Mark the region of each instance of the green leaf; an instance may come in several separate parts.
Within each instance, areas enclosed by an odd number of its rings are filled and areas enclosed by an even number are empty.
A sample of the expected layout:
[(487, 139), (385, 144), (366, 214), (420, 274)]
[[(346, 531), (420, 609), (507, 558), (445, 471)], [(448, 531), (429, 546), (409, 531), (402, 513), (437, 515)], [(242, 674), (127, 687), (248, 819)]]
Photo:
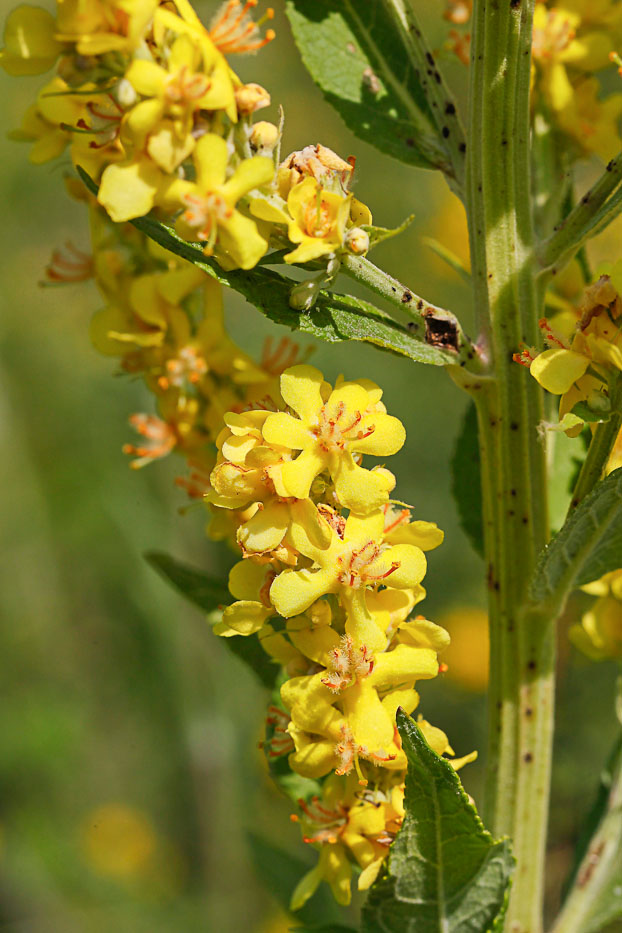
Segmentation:
[[(372, 343), (387, 351), (410, 358), (415, 361), (438, 366), (456, 363), (456, 352), (432, 345), (417, 337), (383, 311), (363, 300), (350, 296), (321, 290), (312, 312), (296, 311), (289, 306), (290, 290), (299, 283), (274, 271), (259, 267), (249, 270), (237, 270), (226, 272), (212, 259), (206, 257), (199, 245), (189, 243), (178, 237), (173, 229), (148, 216), (131, 221), (136, 228), (168, 250), (193, 264), (223, 284), (240, 293), (263, 314), (275, 323), (328, 342), (357, 341)], [(77, 171), (89, 190), (96, 195), (98, 187), (79, 166)]]
[(437, 239), (423, 235), (420, 240), (426, 245), (455, 272), (465, 282), (470, 285), (471, 283), (471, 276), (470, 272), (465, 266), (461, 259)]
[(622, 469), (618, 469), (597, 484), (589, 495), (576, 507), (563, 527), (541, 554), (531, 585), (531, 597), (534, 602), (541, 602), (554, 597), (561, 605), (574, 587), (589, 583), (605, 574), (622, 566)]
[(385, 874), (372, 888), (363, 912), (363, 933), (486, 933), (503, 910), (514, 862), (508, 839), (495, 841), (485, 829), (451, 765), (430, 749), (417, 725), (402, 710), (398, 710), (397, 723), (408, 761), (405, 802), (406, 814), (403, 825), (392, 846)]
[(380, 243), (399, 235), (403, 232), (411, 225), (414, 220), (415, 215), (411, 214), (398, 227), (392, 228), (385, 228), (380, 226), (370, 225), (361, 225), (363, 230), (367, 232), (369, 236), (370, 245), (370, 249)]
[[(411, 62), (401, 31), (386, 13), (382, 0), (339, 0), (287, 0), (286, 10), (303, 62), (329, 103), (333, 105), (350, 129), (360, 138), (393, 157), (416, 167), (449, 169), (450, 155), (442, 137), (438, 132), (418, 74)], [(429, 68), (433, 75), (436, 68), (433, 62), (422, 64), (424, 75)]]
[(451, 463), (452, 479), (452, 493), (457, 506), (461, 526), (478, 554), (483, 557), (484, 551), (481, 482), (477, 414), (475, 405), (471, 403), (466, 411)]
[[(184, 564), (164, 553), (152, 551), (145, 554), (146, 561), (184, 597), (204, 611), (211, 612), (231, 602), (232, 598), (226, 586), (219, 580), (213, 578), (201, 571)], [(220, 638), (220, 640), (230, 651), (247, 664), (266, 687), (272, 688), (278, 674), (279, 668), (262, 649), (256, 636)]]
[[(255, 870), (262, 883), (285, 911), (289, 911), (289, 904), (294, 890), (299, 881), (313, 866), (317, 853), (313, 850), (313, 860), (309, 862), (281, 849), (265, 838), (251, 831), (246, 834)], [(340, 911), (326, 885), (321, 885), (317, 892), (295, 915), (302, 925), (307, 924), (304, 929), (322, 929), (312, 924), (331, 924), (322, 928), (336, 931), (346, 929), (337, 925), (340, 915)], [(293, 929), (297, 928), (293, 920)]]

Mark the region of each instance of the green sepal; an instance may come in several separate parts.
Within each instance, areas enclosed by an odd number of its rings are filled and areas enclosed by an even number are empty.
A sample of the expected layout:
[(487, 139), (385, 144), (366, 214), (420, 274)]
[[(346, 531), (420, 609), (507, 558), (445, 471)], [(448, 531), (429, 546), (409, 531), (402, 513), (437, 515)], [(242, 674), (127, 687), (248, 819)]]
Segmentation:
[(362, 224), (361, 229), (368, 233), (370, 242), (370, 249), (382, 242), (390, 239), (404, 232), (414, 221), (415, 215), (411, 214), (398, 226), (394, 228), (387, 228), (379, 226)]
[(571, 412), (579, 417), (586, 423), (601, 423), (609, 421), (612, 413), (611, 411), (598, 411), (591, 408), (585, 400), (577, 403), (572, 407)]

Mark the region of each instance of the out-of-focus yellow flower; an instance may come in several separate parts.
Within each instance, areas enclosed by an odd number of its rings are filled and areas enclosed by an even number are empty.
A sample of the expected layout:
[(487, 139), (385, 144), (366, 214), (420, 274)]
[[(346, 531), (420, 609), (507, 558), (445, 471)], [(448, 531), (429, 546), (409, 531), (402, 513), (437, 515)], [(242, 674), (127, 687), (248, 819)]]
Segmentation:
[(146, 814), (120, 803), (111, 803), (94, 809), (84, 820), (82, 830), (82, 841), (86, 858), (96, 874), (121, 880), (128, 880), (145, 875), (149, 872), (158, 843), (157, 835), (151, 822)]
[(622, 467), (622, 430), (618, 435), (615, 444), (608, 461), (606, 469), (606, 473), (608, 474), (621, 467)]
[(487, 612), (474, 607), (462, 607), (451, 610), (442, 617), (442, 626), (448, 630), (451, 640), (449, 646), (443, 651), (443, 661), (447, 667), (446, 677), (469, 690), (480, 693), (485, 692), (487, 686), (489, 673), (489, 641)]
[(58, 0), (57, 38), (63, 42), (75, 43), (77, 51), (82, 56), (96, 56), (111, 52), (132, 53), (143, 40), (158, 4), (158, 0), (75, 0)]
[(268, 442), (302, 452), (296, 459), (283, 465), (281, 476), (283, 484), (289, 494), (298, 498), (306, 498), (316, 476), (326, 470), (333, 481), (341, 505), (363, 513), (374, 509), (386, 501), (393, 482), (388, 471), (368, 471), (358, 465), (354, 456), (366, 453), (377, 456), (388, 456), (398, 451), (403, 445), (405, 438), (404, 428), (398, 419), (388, 415), (380, 401), (382, 391), (371, 382), (343, 382), (332, 391), (319, 370), (307, 365), (299, 365), (285, 371), (281, 377), (281, 393), (285, 402), (297, 416), (282, 412), (269, 415), (263, 428), (263, 434)]
[(617, 123), (622, 112), (622, 95), (616, 94), (600, 100), (598, 80), (588, 76), (608, 65), (610, 52), (622, 34), (619, 13), (611, 0), (601, 0), (594, 4), (579, 0), (562, 0), (553, 6), (537, 2), (534, 12), (533, 56), (536, 89), (541, 92), (558, 125), (585, 151), (594, 152), (607, 160), (619, 147)]
[(55, 63), (63, 47), (56, 37), (56, 26), (54, 18), (48, 11), (26, 4), (21, 4), (9, 13), (4, 27), (4, 39), (5, 47), (0, 52), (0, 64), (9, 74), (17, 76), (40, 74), (50, 69)]
[[(622, 301), (618, 290), (622, 272), (622, 263), (618, 263), (612, 270), (611, 275), (602, 275), (597, 282), (587, 289), (581, 308), (581, 317), (571, 343), (563, 335), (554, 333), (545, 318), (540, 323), (550, 348), (539, 353), (529, 349), (515, 355), (517, 361), (529, 366), (532, 375), (542, 387), (554, 394), (561, 395), (559, 415), (561, 423), (579, 402), (586, 402), (590, 410), (607, 412), (610, 406), (608, 394), (609, 382), (617, 380), (622, 369)], [(583, 424), (578, 414), (566, 432), (570, 436), (575, 436), (581, 431)]]
[(601, 579), (583, 587), (583, 590), (592, 595), (599, 597), (589, 611), (582, 616), (581, 623), (570, 627), (569, 637), (573, 644), (588, 657), (594, 660), (616, 659), (622, 661), (622, 568), (605, 575)]

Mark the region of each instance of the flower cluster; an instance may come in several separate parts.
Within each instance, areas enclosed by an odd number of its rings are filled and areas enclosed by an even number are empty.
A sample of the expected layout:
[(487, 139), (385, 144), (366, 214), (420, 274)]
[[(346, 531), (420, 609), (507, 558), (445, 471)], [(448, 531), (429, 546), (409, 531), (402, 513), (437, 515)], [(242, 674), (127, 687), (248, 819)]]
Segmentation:
[(18, 6), (8, 17), (0, 63), (12, 75), (33, 75), (56, 69), (12, 136), (32, 143), (30, 159), (38, 164), (56, 158), (69, 146), (71, 160), (99, 184), (98, 200), (115, 223), (124, 223), (156, 209), (189, 241), (202, 243), (206, 255), (213, 255), (224, 268), (253, 268), (270, 247), (291, 246), (286, 262), (304, 262), (345, 251), (361, 254), (369, 248), (369, 235), (360, 225), (371, 224), (371, 214), (349, 192), (354, 166), (322, 146), (310, 146), (289, 157), (279, 169), (280, 128), (266, 121), (253, 122), (255, 113), (271, 104), (268, 91), (256, 83), (243, 84), (225, 56), (258, 50), (275, 36), (271, 29), (261, 35), (261, 24), (250, 17), (257, 0), (228, 0), (206, 29), (187, 0), (108, 0), (88, 0), (79, 4), (58, 1), (56, 15), (29, 5)]
[[(21, 5), (8, 18), (0, 64), (13, 75), (34, 75), (56, 68), (14, 137), (32, 142), (31, 161), (44, 163), (65, 151), (99, 186), (95, 197), (76, 178), (67, 182), (70, 193), (88, 207), (92, 254), (69, 245), (53, 254), (46, 281), (56, 284), (95, 280), (104, 300), (91, 322), (91, 339), (98, 352), (117, 358), (122, 373), (141, 378), (156, 400), (156, 414), (136, 413), (130, 419), (141, 440), (124, 448), (136, 469), (176, 451), (186, 458), (191, 474), (178, 482), (210, 512), (209, 536), (230, 543), (240, 558), (228, 576), (233, 602), (219, 613), (213, 632), (222, 637), (256, 637), (279, 673), (279, 692), (269, 711), (266, 753), (316, 789), (300, 803), (303, 838), (321, 852), (317, 868), (301, 881), (292, 904), (298, 909), (324, 878), (342, 904), (349, 900), (352, 869), (358, 865), (360, 889), (371, 885), (402, 821), (406, 759), (395, 723), (398, 706), (411, 714), (419, 705), (417, 682), (435, 677), (449, 637), (443, 628), (412, 612), (425, 596), (426, 551), (439, 546), (444, 536), (434, 523), (413, 519), (411, 508), (392, 498), (396, 477), (381, 463), (370, 467), (364, 457), (386, 458), (400, 450), (406, 437), (401, 421), (387, 413), (379, 386), (366, 379), (330, 383), (285, 339), (255, 362), (224, 331), (221, 287), (213, 277), (149, 240), (129, 222), (152, 211), (169, 220), (181, 237), (197, 243), (224, 268), (252, 268), (270, 248), (284, 249), (286, 262), (324, 264), (326, 281), (335, 275), (341, 252), (364, 253), (370, 246), (371, 214), (350, 192), (355, 165), (318, 143), (279, 159), (280, 129), (267, 122), (253, 123), (253, 114), (270, 103), (268, 92), (257, 84), (242, 84), (224, 56), (260, 48), (273, 37), (249, 16), (257, 0), (227, 0), (207, 30), (186, 0), (85, 0), (79, 4), (59, 0), (55, 14)], [(454, 755), (445, 734), (420, 718), (421, 730), (437, 753)]]
[(516, 361), (529, 367), (531, 373), (541, 386), (553, 394), (561, 396), (559, 414), (560, 424), (569, 436), (577, 436), (585, 423), (607, 419), (615, 405), (622, 363), (622, 264), (618, 263), (609, 273), (601, 275), (596, 282), (586, 289), (580, 306), (577, 310), (578, 320), (570, 336), (554, 328), (549, 320), (544, 319), (540, 322), (548, 348), (540, 352), (533, 348), (524, 348), (514, 356)]
[[(617, 0), (549, 0), (535, 3), (532, 55), (534, 103), (573, 144), (580, 154), (597, 154), (606, 161), (619, 149), (619, 121), (622, 114), (622, 93), (611, 93), (603, 97), (600, 84), (595, 74), (617, 60), (616, 50), (622, 41), (622, 23)], [(467, 31), (472, 11), (471, 0), (448, 0), (445, 18), (453, 24), (446, 46), (466, 65), (469, 61), (470, 35)]]
[[(425, 552), (439, 545), (444, 537), (435, 524), (412, 519), (411, 509), (389, 498), (396, 480), (385, 466), (365, 467), (362, 456), (386, 457), (400, 450), (406, 436), (400, 421), (386, 412), (379, 387), (367, 380), (326, 382), (320, 370), (301, 363), (282, 372), (277, 392), (249, 411), (225, 414), (225, 427), (217, 439), (218, 453), (206, 498), (214, 510), (225, 510), (231, 518), (243, 557), (230, 572), (229, 588), (236, 601), (226, 608), (214, 631), (224, 637), (256, 635), (264, 650), (285, 669), (278, 706), (271, 709), (270, 718), (277, 726), (266, 746), (271, 759), (288, 755), (289, 768), (306, 779), (325, 779), (322, 801), (302, 802), (304, 839), (320, 847), (320, 863), (294, 895), (294, 906), (300, 906), (323, 877), (343, 904), (350, 899), (351, 860), (360, 865), (359, 889), (371, 884), (402, 817), (400, 806), (406, 762), (394, 721), (398, 706), (410, 713), (418, 706), (417, 682), (435, 677), (439, 670), (438, 655), (450, 641), (445, 630), (412, 611), (425, 595), (421, 582), (426, 572)], [(424, 735), (439, 754), (451, 751), (445, 734), (422, 721)], [(354, 846), (353, 833), (368, 840)]]

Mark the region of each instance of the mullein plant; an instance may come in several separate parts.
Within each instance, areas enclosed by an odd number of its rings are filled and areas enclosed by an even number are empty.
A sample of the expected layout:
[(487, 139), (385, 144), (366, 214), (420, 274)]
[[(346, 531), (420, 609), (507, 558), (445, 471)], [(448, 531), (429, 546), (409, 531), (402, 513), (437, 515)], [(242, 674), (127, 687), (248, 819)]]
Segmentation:
[[(237, 551), (227, 586), (203, 575), (213, 632), (251, 664), (271, 690), (263, 746), (274, 780), (294, 799), (303, 841), (317, 851), (317, 863), (290, 894), (294, 912), (326, 881), (339, 904), (349, 904), (353, 885), (370, 892), (362, 914), (362, 930), (540, 933), (553, 726), (555, 624), (573, 590), (580, 587), (594, 602), (569, 632), (573, 643), (591, 659), (622, 658), (622, 443), (622, 258), (592, 271), (584, 245), (622, 212), (621, 89), (616, 87), (622, 32), (622, 5), (614, 0), (564, 0), (554, 5), (532, 0), (450, 0), (437, 16), (449, 35), (440, 53), (430, 48), (417, 17), (418, 0), (368, 0), (360, 5), (322, 0), (287, 0), (286, 10), (305, 64), (354, 132), (396, 159), (443, 173), (468, 213), (472, 269), (460, 271), (471, 282), (477, 334), (471, 341), (453, 312), (436, 306), (365, 258), (374, 244), (399, 232), (374, 225), (370, 211), (352, 192), (355, 162), (315, 142), (281, 158), (282, 127), (256, 117), (271, 102), (268, 89), (238, 79), (229, 58), (257, 51), (274, 39), (271, 9), (255, 10), (258, 0), (227, 0), (205, 25), (187, 0), (58, 0), (54, 13), (24, 4), (8, 15), (0, 63), (10, 75), (47, 75), (14, 138), (30, 143), (30, 161), (43, 164), (68, 152), (74, 168), (66, 190), (88, 210), (92, 252), (69, 245), (54, 252), (45, 276), (52, 284), (95, 279), (103, 299), (91, 322), (92, 344), (153, 392), (155, 411), (130, 416), (139, 438), (124, 448), (134, 469), (179, 452), (189, 467), (179, 484), (209, 513), (208, 535)], [(490, 632), (490, 733), (484, 827), (455, 772), (476, 754), (455, 760), (449, 738), (419, 713), (419, 682), (438, 676), (449, 635), (417, 610), (425, 595), (426, 552), (442, 544), (443, 532), (396, 498), (396, 478), (384, 462), (403, 447), (406, 431), (385, 407), (380, 386), (344, 373), (331, 383), (287, 337), (254, 360), (234, 343), (223, 326), (223, 287), (234, 288), (271, 320), (328, 341), (362, 340), (422, 364), (441, 366), (473, 403), (453, 461), (458, 474), (479, 455), (481, 482), (455, 483), (466, 530), (486, 560)], [(594, 932), (622, 913), (618, 871), (622, 862), (620, 753), (610, 762), (609, 786), (554, 927), (555, 933)], [(546, 454), (564, 431), (581, 466), (567, 497), (568, 516), (553, 538), (548, 530), (547, 485), (556, 482), (555, 459)], [(451, 51), (470, 69), (468, 102), (460, 106), (446, 84), (441, 65)], [(338, 273), (357, 281), (392, 310), (332, 290)], [(574, 170), (588, 156), (599, 177), (587, 193), (575, 193)], [(580, 272), (576, 296), (559, 287), (565, 266)], [(308, 273), (301, 282), (267, 267), (297, 265)], [(159, 567), (183, 589), (179, 566), (170, 560)], [(549, 397), (559, 397), (559, 417), (553, 416)]]

